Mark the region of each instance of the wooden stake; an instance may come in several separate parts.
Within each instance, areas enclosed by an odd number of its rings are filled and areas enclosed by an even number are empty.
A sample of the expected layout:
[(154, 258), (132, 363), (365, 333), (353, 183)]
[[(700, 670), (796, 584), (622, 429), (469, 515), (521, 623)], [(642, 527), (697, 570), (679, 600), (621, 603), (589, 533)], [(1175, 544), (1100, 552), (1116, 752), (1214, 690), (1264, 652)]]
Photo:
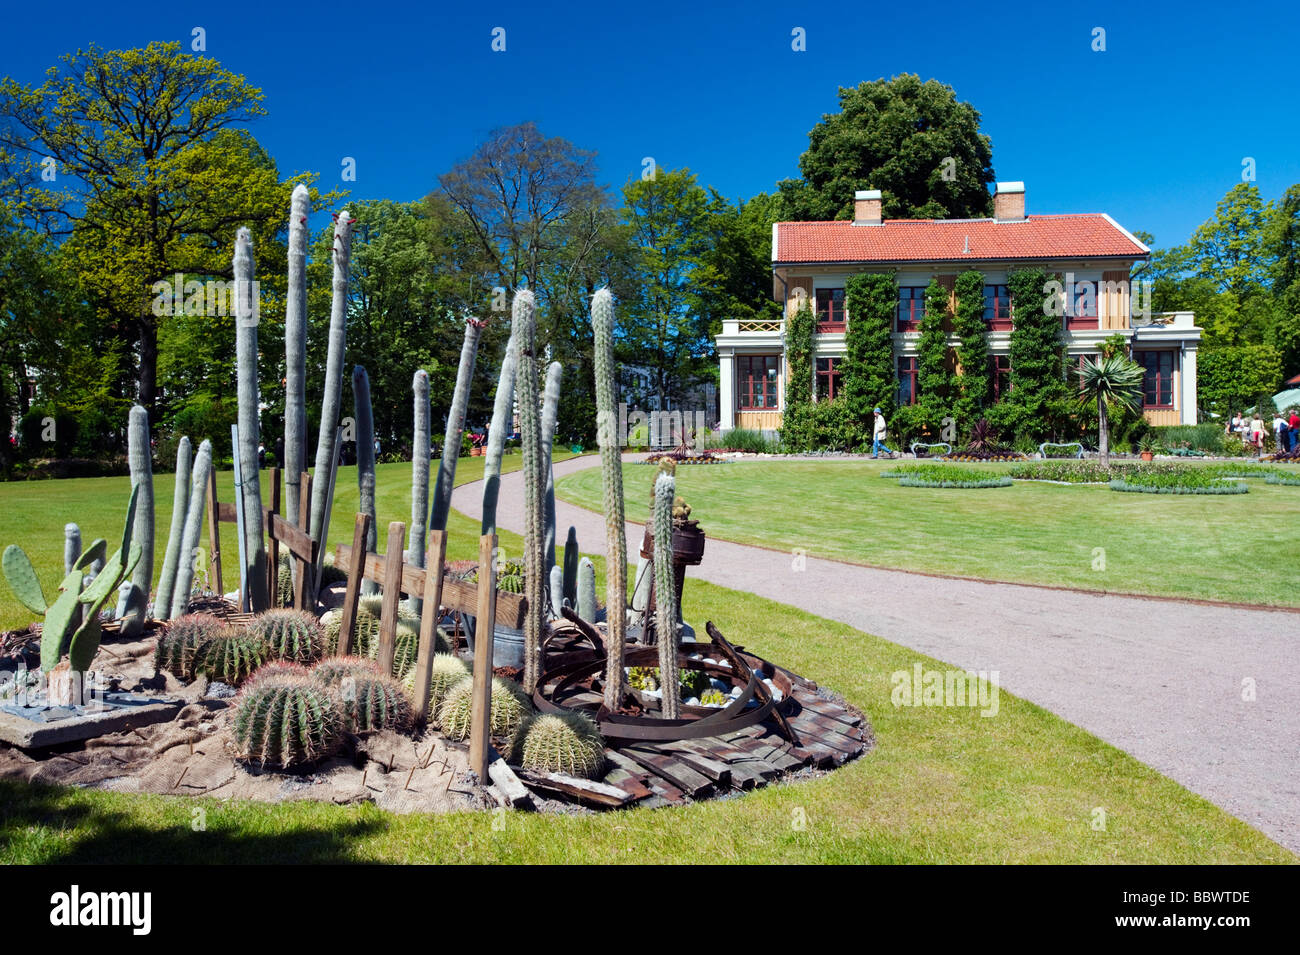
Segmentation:
[(398, 608), (401, 597), (403, 563), (403, 550), (405, 539), (405, 524), (401, 522), (391, 522), (389, 528), (387, 547), (384, 557), (385, 567), (378, 653), (377, 661), (382, 673), (391, 675), (395, 653), (395, 636)]
[[(365, 556), (365, 543), (369, 533), (370, 517), (368, 513), (358, 513), (355, 520), (353, 546), (347, 579), (337, 652), (340, 656), (351, 653), (351, 641), (355, 626), (359, 594), (362, 581)], [(309, 568), (303, 568), (305, 574), (309, 572)]]
[(488, 780), (491, 690), (493, 674), (493, 640), (496, 611), (496, 588), (494, 560), (497, 544), (496, 534), (481, 535), (478, 566), (478, 593), (471, 718), (469, 768), (476, 773), (481, 785), (487, 785)]
[(207, 490), (207, 503), (209, 527), (211, 576), (210, 583), (215, 587), (215, 592), (219, 598), (224, 598), (224, 590), (222, 578), (219, 525), (220, 521), (215, 472), (215, 467), (209, 471)]
[(424, 723), (428, 717), (431, 671), (439, 617), (446, 546), (446, 531), (432, 530), (425, 565), (425, 584), (417, 661), (415, 669), (415, 683), (414, 700), (417, 722)]

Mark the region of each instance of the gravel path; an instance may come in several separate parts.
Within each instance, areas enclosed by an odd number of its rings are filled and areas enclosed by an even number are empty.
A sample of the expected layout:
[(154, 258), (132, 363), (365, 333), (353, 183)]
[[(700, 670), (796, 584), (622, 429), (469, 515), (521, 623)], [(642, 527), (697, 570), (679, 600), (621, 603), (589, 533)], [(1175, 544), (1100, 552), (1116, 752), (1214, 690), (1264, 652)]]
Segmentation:
[[(995, 683), (1109, 742), (1256, 827), (1292, 851), (1300, 854), (1300, 706), (1295, 705), (1300, 681), (1300, 614), (1084, 593), (1013, 584), (953, 580), (812, 558), (798, 571), (792, 554), (710, 539), (703, 564), (687, 575), (790, 604), (924, 653), (962, 669), (999, 672)], [(604, 520), (598, 514), (557, 499), (558, 534), (561, 544), (571, 524), (584, 551), (604, 553)], [(522, 478), (517, 472), (502, 476), (498, 526), (522, 531)], [(478, 482), (456, 488), (452, 504), (465, 514), (480, 518), (482, 485)], [(597, 456), (584, 456), (556, 464), (556, 478), (598, 465)], [(643, 525), (628, 523), (629, 557), (634, 563)], [(1247, 681), (1253, 681), (1254, 699), (1245, 700)]]

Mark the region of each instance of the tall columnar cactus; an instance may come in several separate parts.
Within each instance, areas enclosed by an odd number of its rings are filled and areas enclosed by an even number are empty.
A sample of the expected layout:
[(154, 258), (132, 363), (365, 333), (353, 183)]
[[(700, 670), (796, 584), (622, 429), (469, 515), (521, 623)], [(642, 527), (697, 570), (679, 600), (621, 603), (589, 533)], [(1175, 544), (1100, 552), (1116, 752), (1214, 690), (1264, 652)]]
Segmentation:
[[(329, 493), (329, 474), (337, 455), (336, 434), (340, 415), (343, 365), (346, 342), (346, 325), (352, 226), (354, 221), (345, 208), (336, 217), (333, 242), (333, 271), (331, 317), (324, 392), (318, 437), (310, 516), (310, 535), (319, 542), (324, 542), (324, 525)], [(317, 568), (326, 548), (322, 546)]]
[(436, 530), (445, 530), (450, 507), (457, 461), (461, 448), (461, 443), (478, 347), (482, 332), (487, 323), (474, 317), (467, 317), (461, 354), (452, 404), (448, 415), (442, 457), (433, 501), (429, 528)]
[(247, 228), (240, 228), (237, 233), (233, 263), (233, 273), (235, 281), (236, 343), (239, 447), (236, 452), (240, 461), (245, 566), (244, 581), (252, 612), (261, 612), (270, 606), (259, 469), (260, 422), (259, 415), (257, 304), (255, 289), (251, 234)]
[[(71, 573), (76, 565), (81, 554), (82, 542), (80, 528), (76, 523), (67, 523), (65, 527), (65, 539), (64, 554), (65, 576)], [(83, 615), (79, 606), (74, 612), (72, 620), (72, 626), (77, 627), (81, 624)], [(88, 585), (89, 581), (83, 577), (83, 585)]]
[(428, 500), (431, 445), (431, 417), (428, 374), (423, 368), (415, 372), (412, 383), (414, 430), (412, 452), (412, 505), (407, 562), (417, 567), (425, 567), (426, 530), (428, 519)]
[(130, 411), (128, 425), (128, 458), (132, 482), (139, 490), (135, 515), (134, 540), (141, 546), (141, 557), (131, 577), (131, 588), (121, 620), (122, 634), (128, 637), (138, 636), (142, 632), (151, 589), (154, 560), (154, 525), (155, 509), (148, 411), (140, 405), (134, 405)]
[[(101, 634), (100, 611), (108, 600), (131, 574), (141, 555), (140, 545), (133, 541), (139, 485), (132, 488), (120, 546), (92, 585), (83, 589), (86, 568), (105, 554), (107, 542), (98, 538), (80, 556), (61, 584), (55, 601), (47, 602), (31, 561), (21, 546), (9, 545), (0, 557), (0, 567), (14, 595), (27, 607), (44, 618), (41, 641), (41, 667), (43, 672), (66, 669), (78, 675), (60, 683), (58, 692), (51, 677), (50, 702), (79, 704), (83, 702), (84, 680), (80, 677), (89, 667), (99, 646)], [(59, 666), (66, 649), (67, 667)], [(84, 605), (84, 615), (77, 615)]]
[(672, 514), (675, 495), (675, 478), (664, 472), (655, 482), (654, 537), (655, 595), (656, 599), (656, 634), (659, 650), (661, 685), (664, 689), (661, 703), (663, 718), (678, 719), (679, 713), (677, 638), (676, 629), (677, 620), (676, 591), (673, 561), (673, 523)]
[(195, 458), (190, 493), (172, 597), (171, 616), (176, 617), (185, 613), (190, 601), (191, 589), (196, 569), (195, 565), (206, 506), (205, 492), (212, 467), (211, 442), (205, 439), (201, 444)]
[(170, 620), (172, 615), (172, 602), (189, 500), (191, 468), (191, 443), (188, 437), (181, 437), (178, 446), (173, 501), (173, 508), (168, 540), (154, 602), (154, 617), (159, 620)]
[[(377, 553), (377, 518), (375, 496), (376, 489), (373, 415), (368, 374), (363, 366), (357, 365), (354, 369), (352, 377), (354, 404), (358, 487), (359, 491), (359, 512), (370, 515), (370, 523), (365, 546), (368, 553)], [(376, 594), (379, 588), (376, 582), (363, 578), (361, 589), (362, 594)]]
[(591, 308), (594, 344), (595, 386), (598, 443), (600, 448), (607, 540), (607, 663), (605, 679), (604, 702), (609, 709), (616, 710), (621, 706), (624, 689), (623, 659), (626, 628), (626, 571), (627, 563), (621, 459), (617, 430), (616, 397), (616, 370), (613, 353), (614, 312), (612, 295), (607, 287), (594, 294)]
[(542, 547), (543, 539), (541, 438), (540, 434), (537, 365), (535, 353), (535, 298), (530, 290), (517, 291), (513, 304), (514, 335), (517, 340), (518, 356), (517, 386), (525, 496), (524, 559), (524, 579), (527, 608), (524, 629), (524, 664), (523, 685), (527, 693), (534, 693), (540, 678), (544, 596), (546, 587)]
[(594, 563), (588, 558), (582, 557), (578, 564), (576, 590), (577, 612), (581, 618), (591, 623), (595, 621), (596, 611), (595, 580)]
[(74, 523), (67, 523), (65, 527), (65, 540), (64, 555), (65, 575), (71, 572), (76, 565), (81, 554), (82, 540), (79, 526)]
[(561, 566), (555, 565), (550, 568), (548, 597), (553, 615), (559, 616), (564, 602), (563, 591), (563, 570)]
[(301, 491), (300, 476), (306, 465), (306, 432), (307, 426), (305, 398), (307, 315), (306, 298), (306, 259), (308, 235), (307, 219), (310, 208), (310, 195), (307, 187), (300, 183), (293, 189), (288, 232), (288, 281), (286, 303), (285, 330), (286, 392), (285, 403), (285, 461), (281, 463), (285, 470), (286, 519), (294, 526), (298, 523)]
[(556, 565), (556, 519), (554, 473), (552, 460), (554, 437), (557, 425), (558, 408), (563, 367), (559, 361), (549, 363), (547, 369), (541, 423), (541, 454), (544, 477), (544, 511), (543, 515), (544, 531), (544, 566), (547, 572)]
[(570, 605), (576, 607), (577, 597), (577, 573), (579, 556), (576, 528), (571, 526), (568, 532), (563, 555), (563, 599), (568, 601)]
[(496, 514), (499, 495), (500, 470), (505, 440), (510, 428), (515, 392), (518, 356), (517, 340), (512, 321), (512, 328), (500, 370), (484, 461), (484, 485), (481, 534), (496, 534)]

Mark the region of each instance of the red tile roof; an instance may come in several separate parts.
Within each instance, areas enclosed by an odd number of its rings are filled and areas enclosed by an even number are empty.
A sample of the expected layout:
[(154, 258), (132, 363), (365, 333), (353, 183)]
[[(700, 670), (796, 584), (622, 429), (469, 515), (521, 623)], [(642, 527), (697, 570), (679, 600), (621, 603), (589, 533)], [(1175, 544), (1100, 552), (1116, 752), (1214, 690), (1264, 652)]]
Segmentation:
[(1148, 251), (1105, 214), (1064, 214), (1060, 215), (1032, 215), (1021, 221), (998, 222), (992, 219), (962, 220), (885, 220), (881, 225), (857, 225), (849, 221), (809, 222), (783, 222), (776, 225), (775, 263), (883, 262), (888, 263), (1005, 259), (1012, 260), (1053, 258), (1144, 257)]

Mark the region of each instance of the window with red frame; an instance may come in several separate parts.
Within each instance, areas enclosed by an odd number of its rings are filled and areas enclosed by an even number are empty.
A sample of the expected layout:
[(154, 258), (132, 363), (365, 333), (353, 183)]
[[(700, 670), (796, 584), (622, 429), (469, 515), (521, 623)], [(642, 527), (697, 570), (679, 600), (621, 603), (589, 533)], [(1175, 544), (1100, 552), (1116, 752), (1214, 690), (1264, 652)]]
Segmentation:
[(1099, 327), (1098, 323), (1097, 282), (1075, 282), (1070, 291), (1072, 298), (1066, 317), (1066, 329), (1095, 329)]
[(984, 285), (984, 320), (990, 330), (1011, 330), (1012, 324), (1009, 290), (1007, 285)]
[(899, 287), (898, 292), (898, 302), (896, 312), (896, 331), (901, 332), (908, 332), (917, 331), (925, 309), (925, 286), (917, 287)]
[(777, 386), (780, 361), (780, 356), (768, 355), (764, 356), (740, 356), (736, 358), (737, 368), (738, 406), (740, 410), (772, 410), (778, 408), (778, 391)]
[(1085, 361), (1090, 361), (1094, 364), (1097, 364), (1101, 358), (1100, 354), (1093, 353), (1079, 355), (1077, 359), (1077, 369), (1076, 371), (1078, 386), (1082, 392), (1083, 386), (1083, 369)]
[(1175, 365), (1175, 354), (1171, 351), (1134, 351), (1133, 360), (1144, 368), (1143, 395), (1143, 408), (1172, 408), (1174, 404), (1173, 384)]
[(901, 406), (914, 404), (917, 397), (917, 358), (913, 357), (907, 358), (899, 357), (897, 361), (898, 393), (897, 404)]
[(841, 391), (841, 385), (840, 358), (818, 358), (816, 362), (816, 396), (818, 400), (827, 399), (834, 399)]
[(1009, 356), (1002, 356), (989, 356), (989, 368), (994, 398), (995, 401), (1000, 400), (1011, 392), (1011, 368)]
[(816, 303), (817, 327), (818, 332), (845, 331), (845, 322), (844, 289), (840, 288), (816, 290)]

